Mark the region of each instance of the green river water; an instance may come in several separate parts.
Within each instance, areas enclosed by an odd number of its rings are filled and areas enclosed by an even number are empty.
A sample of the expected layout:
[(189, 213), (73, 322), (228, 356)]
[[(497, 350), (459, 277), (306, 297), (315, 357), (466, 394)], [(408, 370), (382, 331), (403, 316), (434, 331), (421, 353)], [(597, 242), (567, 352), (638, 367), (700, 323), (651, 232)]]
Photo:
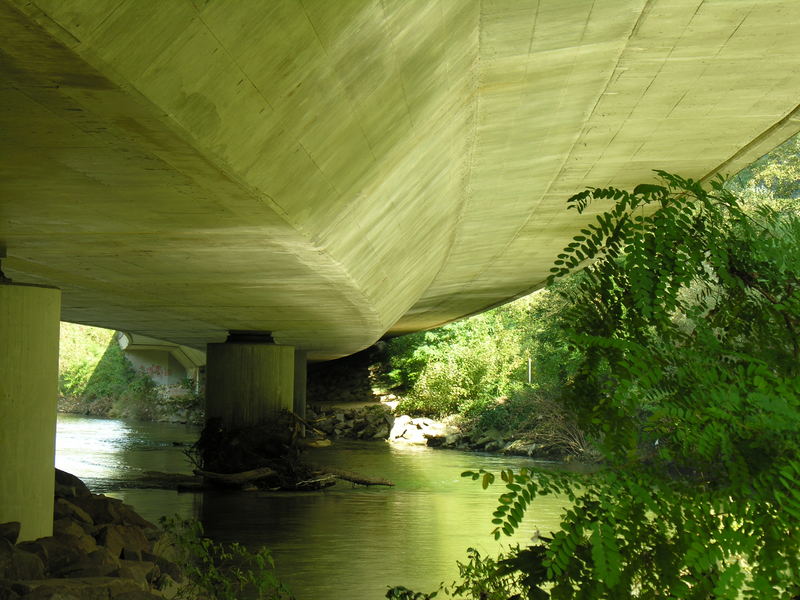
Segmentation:
[(548, 497), (538, 500), (515, 539), (496, 542), (491, 536), (491, 514), (502, 488), (496, 484), (484, 492), (478, 483), (459, 477), (464, 470), (514, 468), (535, 464), (529, 459), (387, 444), (383, 442), (337, 442), (332, 447), (309, 452), (311, 462), (392, 480), (396, 487), (356, 487), (344, 482), (319, 493), (214, 493), (180, 494), (167, 490), (131, 489), (127, 482), (140, 471), (191, 472), (181, 445), (195, 441), (198, 431), (196, 427), (159, 423), (136, 423), (59, 414), (56, 466), (82, 478), (93, 491), (107, 494), (133, 505), (145, 518), (155, 521), (164, 514), (200, 518), (209, 536), (220, 541), (238, 541), (252, 547), (263, 544), (272, 550), (280, 577), (299, 600), (377, 600), (384, 597), (388, 586), (401, 585), (420, 591), (431, 591), (442, 581), (451, 582), (457, 574), (456, 560), (465, 560), (465, 550), (471, 546), (486, 554), (496, 554), (504, 543), (526, 543), (537, 527), (543, 534), (558, 527), (561, 500)]

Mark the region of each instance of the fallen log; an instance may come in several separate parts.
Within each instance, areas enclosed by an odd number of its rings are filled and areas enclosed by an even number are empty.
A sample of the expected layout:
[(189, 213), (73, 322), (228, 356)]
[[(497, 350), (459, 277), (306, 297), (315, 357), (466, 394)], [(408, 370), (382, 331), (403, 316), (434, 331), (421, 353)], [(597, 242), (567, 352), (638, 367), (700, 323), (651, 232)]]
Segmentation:
[(263, 467), (236, 473), (225, 474), (221, 473), (216, 473), (195, 468), (194, 473), (201, 476), (210, 481), (234, 486), (238, 486), (279, 474), (275, 470), (269, 467)]
[[(269, 466), (236, 473), (225, 474), (195, 469), (194, 473), (203, 477), (210, 482), (232, 486), (241, 486), (279, 474)], [(367, 477), (360, 474), (336, 469), (324, 468), (317, 468), (313, 474), (315, 479), (299, 483), (306, 486), (313, 483), (324, 484), (334, 478), (365, 486), (379, 485), (384, 486), (394, 486), (394, 482), (384, 479)]]
[(299, 489), (305, 488), (318, 489), (331, 486), (335, 484), (336, 476), (332, 474), (324, 474), (324, 475), (307, 480), (298, 482), (295, 487)]
[(339, 479), (366, 486), (379, 485), (392, 487), (396, 484), (388, 480), (379, 478), (370, 478), (356, 473), (334, 469), (326, 468), (318, 471), (316, 474), (321, 477), (327, 475), (331, 475)]

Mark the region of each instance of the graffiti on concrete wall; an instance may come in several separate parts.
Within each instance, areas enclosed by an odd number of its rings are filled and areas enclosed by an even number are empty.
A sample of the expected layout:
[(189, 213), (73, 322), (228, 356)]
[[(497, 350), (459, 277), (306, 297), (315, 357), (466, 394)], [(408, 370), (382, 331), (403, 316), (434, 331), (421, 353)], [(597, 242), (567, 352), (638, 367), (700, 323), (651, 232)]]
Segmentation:
[(143, 366), (142, 369), (146, 374), (152, 378), (161, 377), (167, 377), (169, 374), (168, 369), (160, 365), (154, 364), (148, 364), (150, 365)]

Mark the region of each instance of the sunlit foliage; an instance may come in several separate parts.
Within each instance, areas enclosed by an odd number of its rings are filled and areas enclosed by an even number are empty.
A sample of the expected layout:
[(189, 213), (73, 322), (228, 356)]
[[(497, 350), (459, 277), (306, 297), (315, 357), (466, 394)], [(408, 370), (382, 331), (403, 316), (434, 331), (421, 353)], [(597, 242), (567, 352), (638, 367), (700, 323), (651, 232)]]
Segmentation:
[[(615, 205), (580, 232), (557, 259), (552, 279), (583, 269), (582, 283), (568, 292), (571, 342), (582, 349), (582, 359), (566, 397), (586, 429), (600, 440), (607, 467), (591, 477), (562, 474), (502, 472), (506, 487), (494, 516), (497, 536), (514, 531), (539, 494), (562, 493), (573, 502), (562, 518), (562, 527), (518, 565), (522, 572), (538, 575), (526, 591), (527, 598), (585, 599), (664, 598), (792, 598), (800, 592), (800, 392), (798, 337), (800, 322), (800, 219), (795, 212), (767, 204), (742, 203), (718, 178), (706, 189), (697, 182), (659, 171), (660, 185), (640, 185), (631, 192), (614, 188), (592, 189), (570, 198), (570, 206), (581, 212), (592, 202), (612, 200)], [(490, 485), (492, 474), (466, 473)]]
[(522, 381), (517, 374), (524, 360), (519, 335), (503, 325), (504, 314), (494, 311), (444, 326), (438, 329), (390, 341), (390, 357), (395, 368), (392, 372), (397, 380), (407, 385), (407, 399), (400, 409), (414, 413), (440, 416), (453, 413), (474, 414), (491, 404), (498, 397), (510, 394), (521, 387)]
[[(391, 364), (390, 381), (406, 398), (399, 410), (434, 416), (456, 413), (474, 416), (486, 414), (498, 409), (506, 419), (515, 417), (507, 412), (521, 396), (531, 392), (552, 397), (558, 395), (563, 384), (572, 374), (579, 352), (567, 346), (561, 317), (567, 303), (554, 291), (544, 290), (490, 311), (428, 331), (390, 339), (387, 350)], [(559, 289), (574, 284), (565, 282), (558, 285)], [(530, 383), (528, 377), (530, 360)]]
[(800, 197), (800, 136), (794, 136), (741, 171), (729, 181), (728, 186), (735, 194), (746, 202), (754, 201), (775, 201), (778, 205), (787, 207), (796, 206), (796, 202)]

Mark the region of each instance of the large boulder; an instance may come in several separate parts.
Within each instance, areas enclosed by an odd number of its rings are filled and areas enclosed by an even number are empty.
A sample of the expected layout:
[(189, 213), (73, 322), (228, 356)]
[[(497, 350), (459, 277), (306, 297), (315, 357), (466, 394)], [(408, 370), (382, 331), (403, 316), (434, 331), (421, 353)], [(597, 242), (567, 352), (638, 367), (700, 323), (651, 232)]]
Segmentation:
[(79, 546), (71, 536), (46, 536), (33, 541), (22, 542), (18, 547), (39, 557), (44, 564), (46, 572), (57, 574), (61, 571), (85, 559), (87, 555)]
[(55, 469), (55, 497), (70, 498), (84, 496), (90, 496), (91, 492), (81, 479), (75, 476), (59, 469)]
[(155, 563), (147, 561), (141, 561), (121, 560), (120, 567), (116, 573), (116, 576), (130, 579), (136, 582), (143, 588), (148, 589), (152, 583), (153, 585), (160, 575), (160, 571), (158, 567)]
[(70, 502), (81, 509), (90, 516), (93, 522), (97, 525), (119, 522), (120, 518), (119, 506), (123, 504), (120, 500), (90, 493), (88, 496), (73, 497)]
[(87, 554), (97, 549), (97, 545), (93, 537), (89, 533), (93, 527), (67, 517), (59, 519), (55, 520), (53, 526), (53, 536), (60, 538), (68, 537), (65, 541), (77, 547), (82, 551)]
[(122, 556), (123, 552), (134, 553), (148, 552), (152, 550), (151, 544), (141, 529), (137, 527), (124, 525), (110, 524), (99, 527), (96, 537), (97, 542), (108, 549), (115, 556)]
[(100, 547), (96, 550), (88, 555), (89, 561), (94, 565), (102, 569), (107, 569), (109, 573), (120, 567), (120, 559), (114, 555), (108, 548)]
[(82, 554), (87, 555), (98, 549), (97, 543), (93, 537), (87, 534), (75, 535), (65, 533), (55, 535), (56, 538), (63, 543), (78, 549)]
[(438, 421), (424, 417), (413, 418), (407, 415), (403, 415), (394, 419), (394, 425), (389, 435), (389, 442), (419, 445), (443, 446), (450, 436), (455, 436), (459, 434), (459, 428), (449, 420)]
[(86, 558), (63, 569), (58, 573), (62, 577), (78, 578), (95, 577), (104, 577), (111, 576), (117, 572), (121, 565), (119, 558), (116, 557), (106, 548), (101, 547), (90, 553)]
[(423, 427), (422, 423), (408, 415), (401, 415), (395, 419), (394, 424), (389, 437), (389, 442), (419, 445), (426, 445), (427, 441), (424, 436)]
[(177, 583), (183, 582), (183, 575), (179, 566), (166, 558), (149, 552), (142, 552), (142, 560), (151, 562), (155, 564), (163, 575), (168, 575), (171, 579)]
[(43, 562), (39, 556), (15, 546), (5, 538), (0, 538), (0, 579), (14, 580), (29, 579), (40, 579), (44, 577), (45, 569)]
[(14, 521), (0, 524), (0, 538), (6, 539), (8, 541), (12, 544), (16, 543), (18, 538), (21, 526), (21, 522)]
[(68, 518), (90, 525), (94, 525), (94, 522), (91, 516), (84, 510), (68, 500), (64, 498), (56, 498), (54, 505), (54, 519)]

